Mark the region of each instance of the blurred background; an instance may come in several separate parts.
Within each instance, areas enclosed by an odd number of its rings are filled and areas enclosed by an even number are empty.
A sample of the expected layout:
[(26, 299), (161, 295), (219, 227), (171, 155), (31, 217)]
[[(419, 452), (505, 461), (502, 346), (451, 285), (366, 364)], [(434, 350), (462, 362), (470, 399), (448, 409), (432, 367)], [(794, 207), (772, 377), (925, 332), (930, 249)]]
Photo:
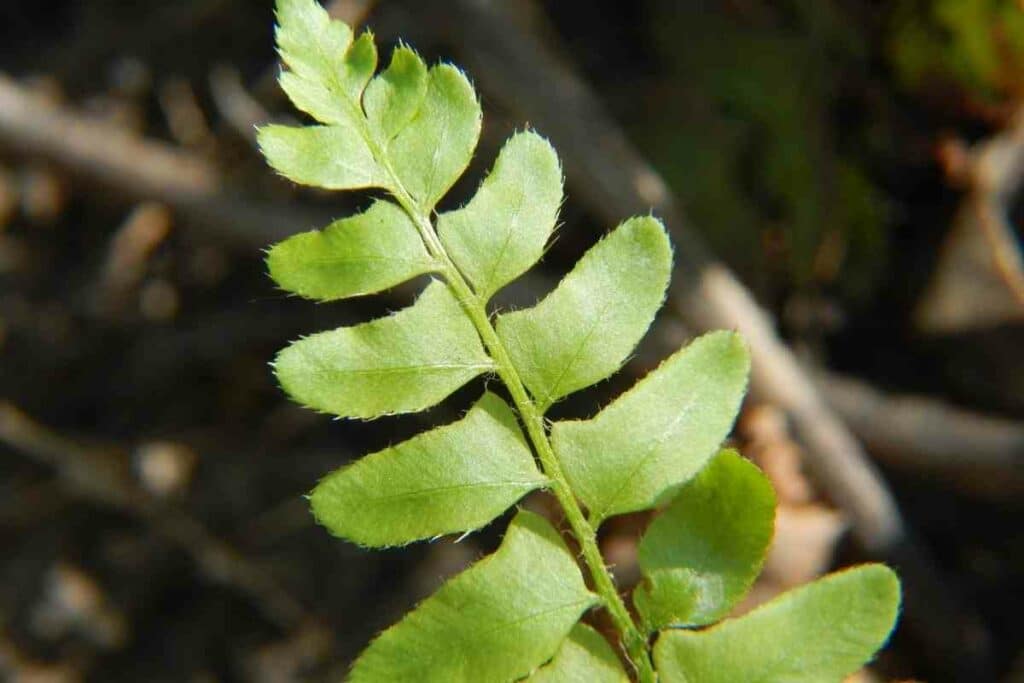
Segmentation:
[[(472, 192), (505, 137), (528, 124), (552, 140), (566, 164), (567, 196), (561, 229), (541, 267), (500, 295), (499, 307), (530, 305), (600, 236), (628, 214), (654, 210), (673, 231), (677, 270), (668, 304), (624, 373), (557, 406), (554, 416), (588, 416), (693, 335), (714, 327), (740, 328), (751, 343), (755, 375), (733, 441), (768, 473), (780, 494), (776, 539), (764, 574), (743, 610), (835, 567), (868, 560), (889, 561), (902, 575), (906, 592), (902, 622), (889, 648), (857, 681), (1024, 681), (1024, 497), (1024, 272), (1021, 255), (1024, 214), (1024, 3), (1013, 0), (589, 0), (333, 0), (332, 14), (375, 31), (384, 57), (401, 37), (427, 56), (464, 65), (482, 94), (486, 123), (472, 169), (443, 204), (455, 207)], [(282, 295), (265, 276), (262, 249), (287, 235), (319, 226), (368, 204), (368, 195), (331, 195), (295, 187), (271, 174), (253, 147), (256, 125), (299, 119), (277, 87), (270, 0), (6, 1), (0, 13), (0, 679), (16, 681), (337, 681), (372, 636), (500, 541), (500, 523), (457, 543), (446, 539), (385, 552), (364, 552), (314, 527), (303, 497), (319, 477), (350, 460), (457, 416), (481, 390), (476, 382), (428, 413), (367, 423), (334, 421), (288, 403), (267, 367), (273, 353), (301, 334), (368, 319), (409, 303), (422, 282), (352, 303), (318, 305)], [(606, 525), (602, 547), (624, 588), (636, 581), (635, 544), (648, 519), (637, 514)], [(539, 494), (522, 503), (560, 520), (550, 502)]]

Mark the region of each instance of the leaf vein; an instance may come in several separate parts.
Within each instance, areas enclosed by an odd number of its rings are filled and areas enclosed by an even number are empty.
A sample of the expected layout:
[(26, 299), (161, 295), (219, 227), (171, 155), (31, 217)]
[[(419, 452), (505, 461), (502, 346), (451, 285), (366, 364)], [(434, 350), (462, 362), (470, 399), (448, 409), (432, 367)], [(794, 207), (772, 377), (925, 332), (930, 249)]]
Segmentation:
[(502, 488), (502, 487), (531, 489), (544, 484), (545, 480), (540, 479), (531, 481), (516, 481), (512, 480), (495, 482), (473, 482), (432, 487), (386, 495), (368, 495), (370, 500), (378, 502), (409, 499), (439, 493), (477, 488), (483, 489), (490, 488)]

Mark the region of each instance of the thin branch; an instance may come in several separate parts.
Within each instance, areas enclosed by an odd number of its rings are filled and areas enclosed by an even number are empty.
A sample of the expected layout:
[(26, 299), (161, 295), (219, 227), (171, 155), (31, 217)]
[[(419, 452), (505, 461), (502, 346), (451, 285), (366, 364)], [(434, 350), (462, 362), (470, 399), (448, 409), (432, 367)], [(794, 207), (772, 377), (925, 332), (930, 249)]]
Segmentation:
[(271, 204), (233, 194), (215, 166), (199, 157), (163, 142), (133, 135), (111, 124), (93, 120), (36, 97), (9, 77), (0, 72), (0, 146), (29, 155), (43, 157), (70, 171), (83, 180), (114, 188), (131, 200), (154, 200), (162, 202), (211, 231), (211, 235), (260, 248), (305, 228), (326, 223), (329, 218), (318, 213), (306, 215), (292, 207)]
[(1024, 422), (990, 416), (958, 408), (927, 397), (907, 395), (889, 395), (861, 381), (832, 373), (819, 373), (815, 378), (818, 386), (830, 404), (883, 461), (895, 467), (948, 478), (959, 486), (968, 486), (976, 492), (1005, 496), (1024, 491)]
[(227, 64), (219, 64), (212, 69), (209, 76), (210, 92), (215, 106), (220, 114), (238, 135), (255, 145), (257, 127), (271, 121), (271, 116), (255, 97), (246, 90), (240, 72), (234, 67)]

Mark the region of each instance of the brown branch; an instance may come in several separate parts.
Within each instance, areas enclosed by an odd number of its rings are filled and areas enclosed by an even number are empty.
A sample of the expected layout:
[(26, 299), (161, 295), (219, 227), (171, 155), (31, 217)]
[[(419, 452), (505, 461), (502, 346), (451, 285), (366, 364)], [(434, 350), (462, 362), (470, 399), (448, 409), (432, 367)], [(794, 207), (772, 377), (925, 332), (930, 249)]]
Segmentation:
[(111, 124), (90, 119), (36, 97), (9, 77), (0, 73), (0, 146), (23, 154), (45, 158), (73, 173), (82, 180), (115, 189), (129, 200), (155, 200), (166, 204), (209, 231), (209, 235), (260, 248), (302, 229), (328, 222), (328, 217), (236, 195), (228, 188), (218, 168), (197, 156), (163, 142), (133, 135)]
[(954, 407), (926, 397), (905, 395), (889, 395), (861, 381), (831, 373), (820, 373), (815, 377), (817, 385), (830, 404), (879, 458), (891, 466), (945, 478), (957, 485), (979, 493), (1003, 497), (1024, 491), (1024, 422), (993, 417)]
[(271, 116), (255, 97), (246, 90), (239, 72), (235, 67), (225, 64), (219, 64), (212, 69), (209, 75), (210, 92), (215, 106), (222, 117), (238, 135), (255, 145), (257, 127), (270, 122)]
[(1015, 231), (1007, 220), (1007, 207), (994, 206), (978, 202), (973, 205), (976, 215), (990, 250), (994, 269), (1024, 314), (1024, 267), (1016, 241)]

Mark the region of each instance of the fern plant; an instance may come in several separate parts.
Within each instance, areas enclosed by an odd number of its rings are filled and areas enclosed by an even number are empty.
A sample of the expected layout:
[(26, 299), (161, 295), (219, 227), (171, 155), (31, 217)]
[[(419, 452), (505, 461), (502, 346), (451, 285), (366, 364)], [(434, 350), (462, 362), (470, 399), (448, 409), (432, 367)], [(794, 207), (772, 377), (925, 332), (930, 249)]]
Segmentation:
[[(334, 190), (377, 188), (388, 194), (359, 214), (283, 241), (268, 252), (269, 273), (284, 290), (321, 302), (378, 292), (425, 273), (433, 276), (414, 304), (390, 316), (301, 338), (282, 351), (273, 364), (280, 385), (296, 402), (337, 417), (366, 419), (427, 409), (479, 374), (497, 375), (512, 401), (486, 391), (462, 419), (367, 456), (324, 477), (310, 496), (314, 515), (331, 533), (363, 546), (386, 547), (475, 530), (491, 522), (529, 492), (545, 488), (557, 499), (583, 561), (579, 563), (548, 520), (522, 509), (515, 514), (497, 551), (458, 575), (372, 642), (351, 668), (351, 681), (673, 681), (706, 682), (839, 680), (871, 658), (892, 629), (899, 607), (899, 580), (883, 565), (860, 566), (794, 591), (738, 619), (723, 619), (756, 579), (772, 535), (775, 501), (771, 486), (756, 467), (731, 450), (720, 450), (746, 390), (749, 361), (742, 339), (730, 332), (709, 333), (682, 349), (591, 419), (548, 423), (544, 414), (557, 400), (616, 373), (645, 333), (664, 299), (672, 264), (670, 242), (662, 224), (650, 215), (628, 219), (593, 246), (554, 290), (532, 308), (496, 315), (487, 308), (493, 294), (538, 262), (551, 235), (563, 197), (561, 167), (553, 148), (534, 131), (519, 132), (509, 139), (473, 198), (459, 209), (436, 214), (436, 205), (467, 167), (480, 133), (481, 107), (467, 76), (449, 64), (428, 67), (412, 49), (400, 45), (379, 75), (374, 37), (331, 19), (315, 0), (278, 0), (276, 43), (285, 66), (279, 82), (294, 104), (320, 123), (307, 126), (268, 125), (259, 131), (260, 146), (273, 169), (296, 183)], [(595, 533), (609, 516), (663, 507), (639, 544), (642, 578), (628, 608), (601, 556)], [(588, 610), (606, 609), (617, 635), (613, 644), (579, 620)]]

